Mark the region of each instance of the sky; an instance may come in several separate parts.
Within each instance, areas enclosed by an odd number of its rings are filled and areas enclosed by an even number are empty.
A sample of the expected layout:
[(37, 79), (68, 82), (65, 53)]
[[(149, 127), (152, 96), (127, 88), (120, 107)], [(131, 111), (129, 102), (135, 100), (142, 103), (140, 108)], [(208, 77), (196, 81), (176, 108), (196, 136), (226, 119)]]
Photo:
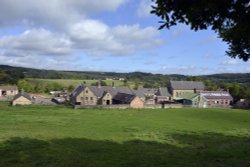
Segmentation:
[(221, 73), (243, 73), (250, 72), (250, 63), (237, 59), (232, 59), (224, 53), (228, 48), (227, 44), (217, 37), (216, 33), (210, 30), (204, 30), (195, 32), (185, 25), (180, 24), (170, 29), (158, 30), (160, 19), (150, 13), (152, 2), (151, 0), (65, 0), (35, 1), (31, 0), (0, 0), (0, 64), (6, 65), (46, 69), (84, 71), (128, 72), (133, 72), (137, 71), (154, 73), (167, 74), (199, 75)]

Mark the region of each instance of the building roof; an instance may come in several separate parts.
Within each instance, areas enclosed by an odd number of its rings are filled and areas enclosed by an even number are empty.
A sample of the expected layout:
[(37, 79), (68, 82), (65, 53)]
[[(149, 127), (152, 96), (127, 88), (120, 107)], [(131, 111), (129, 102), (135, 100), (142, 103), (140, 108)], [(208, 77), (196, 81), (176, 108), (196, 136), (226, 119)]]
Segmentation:
[(156, 88), (140, 88), (134, 91), (136, 95), (136, 96), (140, 97), (144, 97), (146, 95), (155, 95), (158, 91), (158, 89)]
[(137, 95), (122, 93), (117, 93), (113, 98), (113, 99), (127, 104), (131, 102), (136, 96)]
[(203, 82), (191, 81), (170, 81), (170, 82), (172, 89), (177, 90), (195, 90), (193, 89), (200, 90), (204, 90), (205, 88), (205, 86)]
[(185, 93), (179, 96), (180, 99), (184, 99), (191, 100), (197, 96), (199, 95), (196, 93), (192, 93), (186, 92), (188, 93)]
[(83, 90), (84, 89), (83, 85), (79, 85), (72, 93), (72, 98), (76, 98)]
[(167, 96), (168, 97), (172, 95), (170, 94), (167, 87), (160, 87), (158, 90), (157, 94), (155, 95), (162, 96)]
[(225, 91), (203, 91), (199, 93), (207, 99), (224, 99), (233, 100), (233, 99), (229, 92)]
[(30, 95), (28, 93), (24, 92), (20, 92), (14, 96), (13, 101), (14, 101), (19, 98), (21, 97), (25, 97), (27, 99), (31, 101), (32, 99)]
[(129, 94), (133, 95), (134, 94), (130, 88), (129, 87), (121, 86), (114, 87), (110, 86), (88, 86), (88, 87), (94, 94), (96, 96), (100, 98), (101, 97), (105, 94), (104, 93), (108, 92), (109, 93), (113, 96), (114, 96), (118, 93), (122, 93)]
[(0, 90), (5, 91), (10, 90), (11, 91), (15, 91), (19, 89), (15, 86), (0, 86)]

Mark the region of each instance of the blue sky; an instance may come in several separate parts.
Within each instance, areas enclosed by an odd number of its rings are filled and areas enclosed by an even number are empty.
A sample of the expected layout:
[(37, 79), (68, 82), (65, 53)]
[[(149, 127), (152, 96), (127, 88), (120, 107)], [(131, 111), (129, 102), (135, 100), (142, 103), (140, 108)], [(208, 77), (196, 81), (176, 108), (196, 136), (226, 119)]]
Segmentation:
[(167, 74), (177, 74), (196, 75), (220, 73), (250, 72), (250, 63), (228, 57), (225, 53), (228, 45), (221, 41), (213, 31), (209, 30), (205, 30), (196, 32), (192, 31), (186, 25), (179, 25), (168, 30), (157, 30), (159, 18), (149, 13), (150, 9), (151, 0), (108, 0), (104, 1), (94, 0), (55, 0), (45, 1), (19, 0), (2, 0), (0, 3), (0, 64), (47, 69), (65, 70), (88, 71), (132, 72), (137, 71)]

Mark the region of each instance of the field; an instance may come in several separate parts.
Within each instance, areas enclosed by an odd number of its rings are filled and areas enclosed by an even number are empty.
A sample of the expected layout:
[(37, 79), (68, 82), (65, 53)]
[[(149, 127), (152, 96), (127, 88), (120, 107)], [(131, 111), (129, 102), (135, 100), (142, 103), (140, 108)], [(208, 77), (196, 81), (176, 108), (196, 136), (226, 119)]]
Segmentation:
[[(72, 85), (76, 87), (77, 86), (81, 84), (85, 81), (86, 83), (86, 85), (91, 85), (92, 83), (96, 83), (100, 80), (82, 80), (66, 79), (40, 79), (28, 78), (27, 81), (33, 83), (37, 82), (42, 83), (57, 83), (61, 85), (66, 87), (70, 85)], [(113, 81), (116, 86), (123, 86), (124, 84), (124, 82), (123, 81), (115, 80), (102, 80), (105, 81), (107, 85), (111, 86)]]
[(222, 109), (177, 109), (155, 110), (146, 109), (144, 110), (130, 110), (84, 109), (74, 110), (69, 107), (47, 106), (42, 106), (10, 107), (3, 104), (0, 107), (0, 167), (27, 167), (31, 166), (52, 167), (62, 167), (60, 166), (78, 167), (164, 167), (168, 166), (173, 167), (177, 166), (182, 167), (190, 166), (191, 167), (226, 167), (230, 166), (241, 167), (250, 166), (250, 110)]

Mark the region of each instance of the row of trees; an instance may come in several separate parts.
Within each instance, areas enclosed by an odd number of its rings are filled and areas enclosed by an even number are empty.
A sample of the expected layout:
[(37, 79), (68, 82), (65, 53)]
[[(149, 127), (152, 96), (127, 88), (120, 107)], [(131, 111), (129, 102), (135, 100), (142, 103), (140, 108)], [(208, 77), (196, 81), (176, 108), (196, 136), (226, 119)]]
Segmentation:
[(65, 86), (59, 84), (55, 82), (50, 83), (38, 82), (33, 83), (27, 82), (28, 81), (21, 79), (23, 80), (19, 80), (17, 84), (19, 90), (23, 90), (30, 93), (49, 93), (51, 91), (60, 91), (62, 90), (70, 92), (74, 90), (75, 87), (73, 85)]

